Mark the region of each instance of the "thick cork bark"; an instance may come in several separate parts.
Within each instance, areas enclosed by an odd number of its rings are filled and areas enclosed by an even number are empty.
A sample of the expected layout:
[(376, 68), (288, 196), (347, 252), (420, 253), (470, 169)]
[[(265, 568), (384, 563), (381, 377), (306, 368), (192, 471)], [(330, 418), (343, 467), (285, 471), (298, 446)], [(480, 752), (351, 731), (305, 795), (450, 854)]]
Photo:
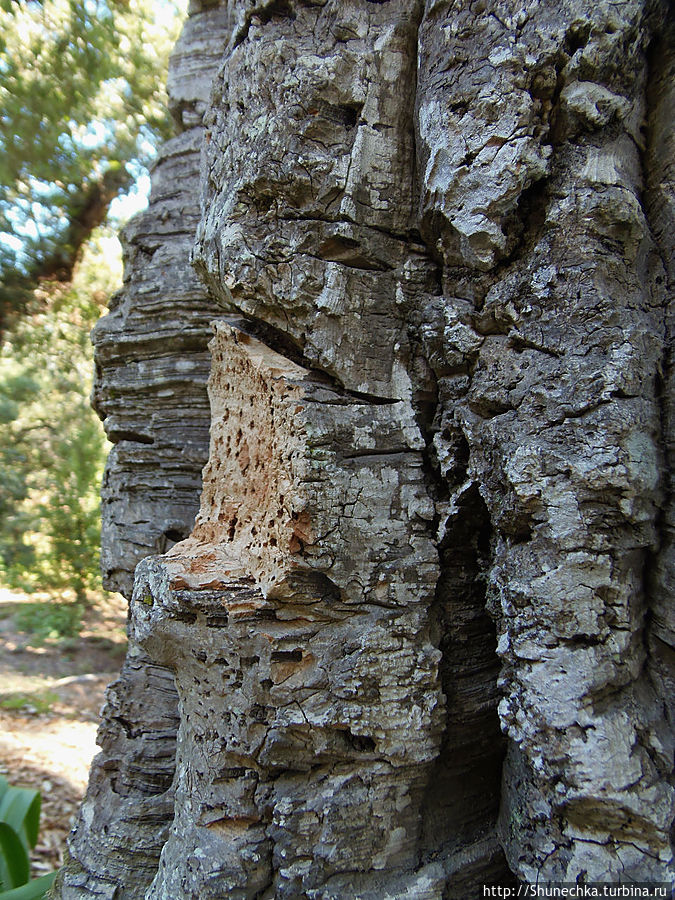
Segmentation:
[(480, 3), (410, 0), (297, 0), (194, 6), (173, 62), (170, 86), (183, 133), (168, 145), (154, 172), (151, 207), (129, 232), (127, 284), (114, 311), (97, 329), (97, 403), (115, 444), (104, 486), (104, 558), (108, 581), (131, 595), (129, 658), (108, 697), (99, 755), (55, 896), (66, 898), (413, 898), (425, 900), (481, 896), (482, 885), (525, 881), (664, 881), (673, 877), (673, 560), (671, 355), (673, 280), (673, 24), (666, 4), (644, 0)]

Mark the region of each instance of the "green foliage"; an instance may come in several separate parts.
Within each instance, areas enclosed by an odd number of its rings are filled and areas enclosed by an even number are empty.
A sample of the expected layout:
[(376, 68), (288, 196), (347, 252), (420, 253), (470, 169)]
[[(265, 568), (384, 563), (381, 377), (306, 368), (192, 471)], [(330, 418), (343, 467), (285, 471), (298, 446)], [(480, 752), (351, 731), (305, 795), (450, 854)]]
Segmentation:
[(25, 710), (23, 711), (39, 714), (47, 713), (58, 700), (58, 695), (51, 691), (43, 691), (38, 693), (13, 693), (6, 696), (0, 701), (0, 708), (10, 711)]
[(184, 12), (182, 0), (135, 0), (134, 4), (119, 0), (11, 0), (0, 5), (0, 312), (30, 304), (33, 289), (40, 277), (68, 281), (80, 250), (93, 228), (104, 222), (112, 199), (129, 188), (155, 155), (157, 146), (171, 131), (164, 87), (168, 54)]
[(57, 873), (50, 873), (34, 879), (22, 886), (2, 892), (0, 892), (0, 900), (42, 900), (53, 883)]
[(98, 559), (100, 534), (98, 488), (107, 445), (100, 425), (88, 404), (93, 366), (88, 334), (114, 286), (116, 274), (111, 272), (100, 231), (114, 199), (124, 193), (154, 157), (158, 144), (172, 132), (164, 88), (168, 55), (185, 12), (185, 0), (0, 0), (0, 338), (5, 337), (0, 352), (0, 582), (18, 589), (74, 590), (77, 602), (49, 633), (75, 630), (72, 616), (83, 608), (89, 590), (100, 588)]
[[(51, 293), (45, 311), (24, 318), (8, 336), (0, 352), (0, 530), (0, 577), (8, 586), (25, 590), (46, 589), (55, 593), (71, 587), (81, 605), (86, 601), (86, 590), (99, 589), (100, 504), (98, 491), (107, 447), (101, 424), (89, 404), (93, 364), (89, 331), (119, 274), (119, 265), (111, 267), (109, 259), (117, 244), (102, 235), (90, 248), (70, 288)], [(46, 633), (73, 634), (81, 609), (64, 604), (43, 620)]]
[(52, 602), (27, 603), (22, 605), (14, 616), (14, 620), (18, 629), (35, 636), (40, 640), (76, 637), (82, 629), (82, 615), (84, 611), (83, 606), (76, 602)]
[(25, 848), (34, 847), (37, 841), (41, 803), (40, 793), (30, 789), (10, 786), (4, 777), (0, 775), (0, 822), (6, 824), (12, 828), (19, 837)]
[(5, 778), (0, 775), (0, 899), (5, 900), (36, 900), (44, 895), (54, 880), (55, 872), (29, 882), (30, 872), (29, 850), (37, 843), (41, 802), (40, 793), (32, 789), (10, 786)]

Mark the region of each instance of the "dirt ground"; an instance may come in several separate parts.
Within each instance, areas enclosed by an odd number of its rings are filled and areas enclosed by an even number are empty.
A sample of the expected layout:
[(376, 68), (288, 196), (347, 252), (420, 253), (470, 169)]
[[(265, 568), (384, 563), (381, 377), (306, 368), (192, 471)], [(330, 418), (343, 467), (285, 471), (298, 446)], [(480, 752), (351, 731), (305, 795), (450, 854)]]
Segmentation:
[(40, 640), (33, 635), (19, 630), (13, 616), (26, 604), (43, 598), (18, 594), (0, 588), (0, 772), (13, 784), (39, 789), (43, 798), (39, 840), (32, 857), (34, 875), (43, 874), (61, 865), (66, 841), (77, 806), (84, 793), (90, 763), (97, 750), (95, 741), (100, 708), (103, 704), (105, 687), (117, 674), (124, 658), (125, 648), (126, 602), (118, 595), (106, 595), (85, 613), (83, 628), (78, 638)]

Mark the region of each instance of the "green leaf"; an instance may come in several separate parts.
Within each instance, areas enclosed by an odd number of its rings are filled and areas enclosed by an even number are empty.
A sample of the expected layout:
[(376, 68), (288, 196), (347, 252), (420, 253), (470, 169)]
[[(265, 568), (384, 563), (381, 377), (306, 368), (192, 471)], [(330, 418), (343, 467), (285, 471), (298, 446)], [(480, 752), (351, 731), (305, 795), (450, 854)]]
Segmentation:
[(5, 892), (0, 892), (0, 900), (41, 900), (53, 883), (56, 875), (56, 871), (32, 880), (28, 883)]
[(30, 864), (27, 850), (22, 840), (13, 828), (5, 822), (0, 822), (0, 885), (4, 888), (12, 888), (26, 883), (30, 875)]
[[(163, 89), (169, 52), (184, 12), (185, 0), (138, 0), (132, 4), (121, 0), (49, 0), (0, 0), (0, 119), (3, 128), (0, 143), (0, 231), (11, 241), (0, 244), (0, 330), (3, 309), (25, 311), (34, 303), (33, 290), (45, 279), (70, 280), (69, 273), (94, 220), (102, 221), (114, 196), (130, 187), (130, 173), (150, 164), (158, 144), (172, 134), (172, 126)], [(116, 173), (123, 177), (112, 186), (106, 175)]]
[(27, 849), (35, 846), (38, 837), (41, 802), (40, 792), (32, 789), (9, 786), (0, 803), (0, 823), (7, 823), (25, 843)]

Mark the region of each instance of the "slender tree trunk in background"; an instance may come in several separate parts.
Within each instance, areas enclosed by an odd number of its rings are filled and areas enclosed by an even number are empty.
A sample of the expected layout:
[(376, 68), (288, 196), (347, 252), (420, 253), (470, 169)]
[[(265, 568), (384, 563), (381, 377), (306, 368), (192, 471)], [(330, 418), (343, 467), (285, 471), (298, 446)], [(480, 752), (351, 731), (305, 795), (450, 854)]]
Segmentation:
[(10, 269), (4, 274), (0, 304), (0, 336), (5, 333), (15, 315), (23, 313), (34, 299), (36, 288), (52, 290), (56, 287), (66, 287), (72, 280), (75, 267), (81, 259), (83, 249), (95, 230), (105, 222), (112, 200), (124, 190), (130, 188), (134, 178), (123, 168), (108, 170), (98, 181), (83, 187), (72, 207), (65, 232), (57, 247), (34, 262), (25, 272), (16, 268)]
[(524, 880), (665, 880), (672, 877), (674, 619), (671, 494), (667, 477), (672, 447), (672, 366), (667, 352), (673, 291), (673, 27), (665, 3), (594, 1), (495, 3), (335, 0), (194, 5), (173, 59), (168, 88), (183, 132), (167, 144), (154, 173), (151, 207), (127, 231), (127, 282), (112, 312), (95, 330), (99, 374), (95, 400), (114, 446), (104, 482), (104, 568), (109, 585), (131, 595), (130, 648), (123, 671), (109, 692), (96, 762), (56, 895), (65, 898), (443, 898), (480, 896), (482, 885)]

